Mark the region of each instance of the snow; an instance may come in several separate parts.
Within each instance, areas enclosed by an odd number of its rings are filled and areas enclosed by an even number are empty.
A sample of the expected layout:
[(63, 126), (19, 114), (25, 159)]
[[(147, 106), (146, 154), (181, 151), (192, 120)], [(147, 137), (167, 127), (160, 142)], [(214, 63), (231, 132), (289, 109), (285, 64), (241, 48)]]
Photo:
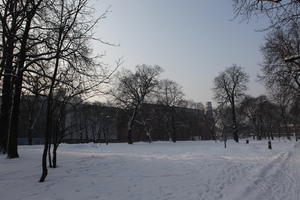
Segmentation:
[(58, 169), (49, 169), (49, 174), (44, 183), (38, 183), (41, 172), (41, 166), (42, 146), (19, 146), (20, 159), (7, 160), (4, 155), (0, 155), (0, 199), (15, 200), (142, 200), (223, 200), (282, 200), (300, 200), (300, 145), (292, 141), (279, 141), (273, 142), (273, 150), (267, 150), (267, 141), (251, 141), (248, 145), (243, 141), (237, 144), (232, 141), (228, 142), (228, 148), (224, 149), (223, 143), (211, 141), (172, 142), (136, 143), (132, 145), (118, 143), (106, 145), (102, 144), (62, 144), (58, 151)]

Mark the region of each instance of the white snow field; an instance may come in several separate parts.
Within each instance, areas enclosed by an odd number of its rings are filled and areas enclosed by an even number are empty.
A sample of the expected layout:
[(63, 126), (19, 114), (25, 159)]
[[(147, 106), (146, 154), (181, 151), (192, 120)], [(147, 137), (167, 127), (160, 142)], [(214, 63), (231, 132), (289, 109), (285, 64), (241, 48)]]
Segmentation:
[(49, 175), (44, 183), (38, 183), (41, 172), (41, 166), (42, 146), (20, 146), (19, 151), (21, 157), (19, 159), (7, 160), (4, 155), (0, 155), (0, 199), (7, 200), (134, 200), (249, 200), (300, 200), (300, 144), (292, 141), (279, 141), (273, 142), (273, 150), (267, 150), (267, 141), (252, 141), (247, 145), (243, 140), (239, 144), (229, 141), (227, 150), (223, 148), (223, 143), (211, 141), (195, 141), (193, 142), (179, 142), (175, 143), (165, 142), (125, 144), (111, 144), (107, 146), (103, 144), (64, 144), (59, 147), (57, 169), (49, 169)]

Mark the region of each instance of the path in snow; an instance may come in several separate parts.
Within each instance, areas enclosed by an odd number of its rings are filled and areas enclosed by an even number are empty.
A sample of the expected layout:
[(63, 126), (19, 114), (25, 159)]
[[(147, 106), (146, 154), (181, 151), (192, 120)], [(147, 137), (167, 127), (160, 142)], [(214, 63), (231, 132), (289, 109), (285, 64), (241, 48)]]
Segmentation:
[(226, 150), (222, 143), (208, 142), (179, 142), (175, 144), (166, 142), (159, 142), (151, 144), (143, 143), (137, 143), (133, 145), (121, 144), (112, 144), (108, 146), (95, 144), (63, 145), (59, 148), (58, 160), (59, 168), (55, 169), (49, 169), (49, 175), (45, 183), (37, 183), (41, 170), (40, 163), (42, 146), (20, 146), (21, 159), (7, 160), (4, 156), (0, 156), (0, 199), (19, 200), (80, 200), (84, 199), (119, 200), (203, 200), (253, 200), (257, 199), (268, 200), (299, 200), (300, 168), (300, 145), (289, 141), (274, 142), (272, 151), (268, 150), (266, 141), (256, 142), (250, 141), (249, 145), (242, 143), (236, 144), (230, 141)]
[[(237, 200), (242, 198), (255, 200), (255, 199), (286, 200), (296, 200), (300, 199), (300, 190), (299, 192), (300, 180), (300, 154), (299, 147), (300, 149), (300, 144), (295, 144), (291, 149), (286, 152), (282, 153), (275, 159), (268, 163), (262, 168), (258, 174), (254, 176), (250, 183), (240, 195)], [(250, 180), (249, 176), (247, 180)]]

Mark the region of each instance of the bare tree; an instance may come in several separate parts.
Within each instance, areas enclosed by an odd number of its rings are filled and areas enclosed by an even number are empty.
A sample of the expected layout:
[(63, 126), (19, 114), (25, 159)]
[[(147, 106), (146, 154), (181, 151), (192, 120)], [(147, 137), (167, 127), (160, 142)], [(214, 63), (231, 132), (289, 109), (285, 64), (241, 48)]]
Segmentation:
[(230, 127), (232, 123), (231, 121), (230, 114), (230, 109), (226, 104), (222, 103), (221, 102), (215, 110), (215, 119), (216, 127), (221, 135), (220, 136), (222, 137), (224, 144), (224, 148), (227, 148), (228, 131), (228, 127)]
[(268, 18), (271, 25), (265, 29), (281, 26), (298, 21), (300, 18), (300, 2), (297, 0), (233, 0), (234, 12), (237, 16), (243, 16), (248, 20), (252, 17), (256, 17), (259, 19), (263, 17)]
[(22, 90), (23, 78), (24, 71), (26, 67), (27, 54), (27, 50), (30, 42), (30, 38), (33, 24), (33, 20), (35, 16), (38, 12), (42, 4), (43, 0), (34, 1), (32, 0), (26, 0), (24, 7), (25, 11), (24, 12), (24, 22), (25, 20), (23, 31), (18, 37), (20, 37), (19, 52), (17, 57), (16, 68), (16, 74), (13, 83), (14, 84), (13, 91), (13, 102), (11, 112), (11, 118), (9, 135), (8, 140), (8, 158), (14, 158), (18, 157), (17, 145), (18, 129), (19, 120), (20, 106), (20, 102)]
[(143, 64), (136, 66), (136, 71), (134, 72), (127, 70), (122, 73), (123, 74), (118, 73), (116, 85), (111, 92), (116, 102), (116, 103), (129, 110), (131, 113), (128, 123), (128, 130), (127, 134), (128, 140), (128, 144), (133, 144), (132, 129), (137, 113), (142, 105), (145, 101), (145, 99), (149, 94), (153, 92), (158, 83), (157, 79), (162, 70), (162, 68), (156, 65), (155, 66), (151, 66)]
[(234, 64), (233, 65), (233, 66), (225, 69), (225, 71), (221, 72), (214, 80), (214, 88), (215, 98), (218, 102), (220, 104), (229, 104), (231, 108), (232, 126), (234, 140), (237, 142), (239, 140), (237, 123), (236, 108), (237, 101), (244, 95), (244, 92), (247, 88), (248, 76), (246, 72), (244, 72), (242, 68)]
[(3, 77), (2, 90), (1, 115), (0, 123), (1, 145), (1, 151), (6, 154), (7, 148), (7, 141), (9, 132), (10, 118), (11, 109), (12, 103), (12, 80), (14, 69), (14, 54), (16, 46), (16, 39), (17, 31), (21, 26), (20, 22), (21, 20), (19, 8), (18, 1), (6, 1), (1, 4), (1, 12), (0, 16), (1, 24), (1, 50), (2, 54), (1, 65), (1, 76), (6, 75)]
[(137, 119), (135, 121), (138, 125), (142, 126), (146, 136), (149, 143), (152, 143), (152, 132), (155, 127), (154, 125), (155, 119), (156, 121), (158, 117), (157, 114), (153, 108), (151, 108), (152, 106), (151, 104), (147, 104), (151, 106), (144, 105), (142, 106), (138, 116), (137, 115)]
[(167, 121), (171, 126), (171, 131), (172, 133), (170, 138), (174, 143), (177, 140), (176, 133), (175, 110), (175, 107), (179, 105), (182, 101), (184, 96), (184, 94), (180, 85), (173, 81), (172, 80), (164, 79), (159, 82), (157, 96), (157, 100), (158, 104), (161, 104), (167, 107), (167, 112), (169, 116)]
[(280, 111), (279, 106), (271, 102), (266, 96), (262, 95), (255, 98), (256, 97), (247, 96), (243, 99), (240, 105), (240, 110), (242, 115), (244, 115), (247, 119), (246, 123), (252, 126), (252, 130), (250, 131), (255, 133), (257, 139), (260, 140), (263, 138), (273, 138), (273, 131), (275, 128), (276, 124), (280, 123), (280, 120), (278, 116), (280, 115)]
[(287, 60), (290, 56), (296, 55), (300, 55), (300, 31), (298, 23), (293, 23), (283, 28), (278, 28), (273, 30), (266, 36), (264, 44), (261, 49), (264, 56), (264, 62), (262, 66), (262, 70), (263, 74), (261, 77), (264, 81), (267, 87), (271, 88), (274, 87), (282, 87), (286, 88), (292, 92), (300, 93), (300, 64), (299, 60), (295, 59), (291, 59)]
[(8, 150), (8, 158), (14, 158), (18, 157), (17, 146), (17, 126), (14, 124), (18, 124), (19, 106), (20, 102), (22, 77), (24, 65), (26, 60), (27, 45), (29, 38), (30, 32), (32, 28), (31, 24), (36, 13), (42, 2), (42, 0), (35, 1), (31, 0), (17, 1), (19, 0), (3, 0), (0, 6), (0, 26), (1, 40), (0, 44), (1, 50), (1, 62), (0, 69), (1, 67), (0, 79), (1, 81), (3, 75), (2, 94), (0, 129), (1, 137), (0, 150), (5, 153)]
[(278, 106), (279, 110), (279, 114), (281, 121), (280, 125), (283, 124), (285, 134), (289, 140), (290, 138), (290, 132), (288, 126), (289, 122), (290, 124), (289, 110), (291, 106), (293, 98), (292, 92), (287, 88), (282, 87), (276, 88), (273, 87), (271, 91), (271, 95), (272, 99)]
[[(88, 0), (75, 0), (71, 1), (63, 0), (50, 2), (47, 14), (44, 19), (51, 36), (47, 41), (47, 46), (54, 55), (44, 62), (52, 66), (52, 74), (48, 75), (50, 82), (47, 98), (46, 125), (45, 140), (42, 163), (43, 170), (40, 182), (44, 181), (47, 175), (47, 155), (50, 145), (51, 134), (53, 131), (53, 109), (55, 88), (60, 86), (61, 82), (62, 83), (73, 89), (71, 96), (75, 96), (83, 92), (90, 92), (106, 80), (107, 74), (101, 74), (105, 68), (97, 63), (93, 57), (91, 57), (91, 50), (88, 45), (88, 41), (94, 38), (92, 29), (96, 25), (98, 21), (104, 17), (106, 13), (98, 18), (94, 19), (91, 16), (90, 8), (88, 6)], [(62, 77), (67, 77), (66, 79)]]
[(14, 1), (2, 1), (1, 7), (3, 12), (0, 15), (2, 27), (1, 34), (2, 32), (2, 53), (3, 51), (1, 75), (3, 77), (2, 94), (3, 98), (1, 108), (4, 112), (1, 113), (0, 127), (2, 135), (1, 140), (3, 150), (6, 151), (6, 140), (7, 142), (8, 158), (14, 158), (18, 157), (17, 144), (20, 100), (24, 81), (24, 74), (28, 67), (32, 65), (32, 60), (29, 59), (30, 55), (35, 58), (40, 57), (36, 54), (32, 54), (37, 45), (41, 43), (43, 36), (40, 34), (36, 34), (37, 30), (41, 28), (38, 24), (41, 22), (40, 17), (46, 7), (46, 1), (42, 0), (34, 1), (36, 0), (28, 0), (18, 1), (12, 0)]

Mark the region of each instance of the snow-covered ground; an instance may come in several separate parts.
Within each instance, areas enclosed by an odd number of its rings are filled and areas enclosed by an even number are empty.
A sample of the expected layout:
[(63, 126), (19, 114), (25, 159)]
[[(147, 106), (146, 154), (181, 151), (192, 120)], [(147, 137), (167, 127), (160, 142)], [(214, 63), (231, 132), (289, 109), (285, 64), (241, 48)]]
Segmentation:
[(41, 173), (41, 161), (42, 146), (21, 146), (19, 150), (21, 158), (8, 161), (2, 154), (0, 158), (0, 199), (13, 200), (92, 200), (100, 199), (105, 200), (207, 200), (221, 199), (226, 200), (300, 200), (300, 143), (289, 141), (280, 141), (273, 142), (273, 150), (267, 150), (267, 141), (250, 141), (250, 144), (229, 142), (227, 150), (223, 148), (223, 143), (210, 141), (200, 141), (198, 142), (179, 142), (175, 143), (163, 142), (156, 142), (151, 144), (143, 143), (137, 143), (133, 145), (123, 144), (111, 144), (107, 146), (103, 144), (78, 144), (72, 145), (64, 144), (60, 146), (58, 154), (58, 169), (49, 169), (49, 174), (45, 183), (39, 183), (38, 180)]

